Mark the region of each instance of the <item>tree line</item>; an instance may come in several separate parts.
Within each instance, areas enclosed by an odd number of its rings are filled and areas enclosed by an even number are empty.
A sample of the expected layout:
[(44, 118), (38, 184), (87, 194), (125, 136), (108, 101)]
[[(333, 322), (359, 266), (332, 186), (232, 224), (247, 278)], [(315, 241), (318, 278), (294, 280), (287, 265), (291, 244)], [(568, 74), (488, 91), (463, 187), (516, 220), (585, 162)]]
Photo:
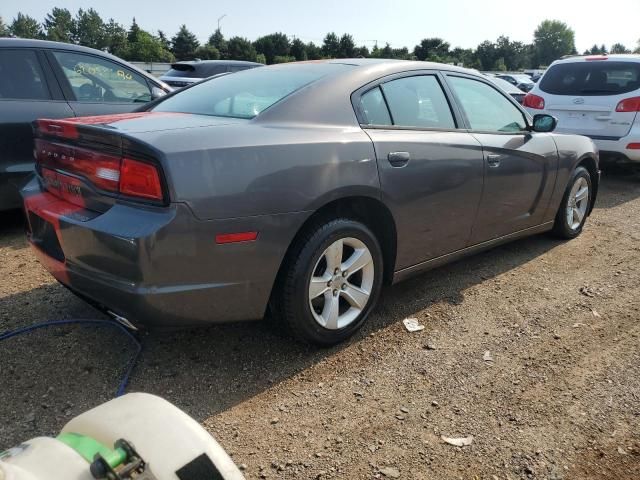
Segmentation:
[[(440, 38), (425, 38), (411, 50), (407, 47), (393, 48), (387, 43), (382, 47), (375, 45), (370, 49), (366, 46), (357, 46), (352, 35), (346, 33), (340, 36), (333, 32), (327, 34), (320, 45), (278, 32), (260, 37), (254, 41), (238, 36), (227, 39), (217, 28), (203, 45), (184, 23), (170, 39), (161, 29), (154, 33), (141, 29), (134, 18), (128, 29), (111, 18), (105, 21), (95, 9), (79, 9), (74, 16), (68, 9), (55, 7), (41, 23), (29, 15), (20, 13), (7, 25), (0, 16), (0, 36), (43, 39), (77, 44), (105, 51), (130, 61), (163, 62), (196, 59), (227, 59), (255, 61), (268, 64), (327, 58), (344, 58), (363, 57), (422, 60), (456, 64), (481, 70), (510, 71), (544, 67), (564, 55), (577, 54), (574, 31), (565, 23), (555, 20), (545, 20), (535, 29), (533, 42), (529, 44), (511, 40), (505, 36), (498, 37), (496, 41), (485, 40), (475, 48), (452, 48), (450, 43)], [(604, 45), (595, 44), (583, 54), (631, 53), (631, 49), (617, 42), (609, 49)], [(640, 54), (640, 39), (635, 51)]]

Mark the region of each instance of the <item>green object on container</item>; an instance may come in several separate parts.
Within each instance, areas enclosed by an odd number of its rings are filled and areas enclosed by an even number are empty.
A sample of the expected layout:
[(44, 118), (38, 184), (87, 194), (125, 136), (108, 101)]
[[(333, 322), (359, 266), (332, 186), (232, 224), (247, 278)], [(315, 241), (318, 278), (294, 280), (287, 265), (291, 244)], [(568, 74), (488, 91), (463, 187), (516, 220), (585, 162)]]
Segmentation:
[(84, 435), (73, 433), (62, 433), (56, 438), (74, 450), (91, 464), (99, 454), (113, 469), (126, 461), (127, 457), (127, 453), (121, 448), (111, 449), (94, 439)]

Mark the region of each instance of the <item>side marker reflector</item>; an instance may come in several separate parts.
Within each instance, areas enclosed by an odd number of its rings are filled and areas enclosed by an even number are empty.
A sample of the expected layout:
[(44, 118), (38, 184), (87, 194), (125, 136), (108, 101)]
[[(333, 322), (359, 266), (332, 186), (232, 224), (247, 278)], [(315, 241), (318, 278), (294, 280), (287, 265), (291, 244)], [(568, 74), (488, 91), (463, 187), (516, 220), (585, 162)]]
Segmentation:
[(249, 232), (245, 232), (222, 234), (218, 234), (215, 238), (216, 244), (223, 244), (255, 241), (259, 233), (255, 231), (251, 231)]

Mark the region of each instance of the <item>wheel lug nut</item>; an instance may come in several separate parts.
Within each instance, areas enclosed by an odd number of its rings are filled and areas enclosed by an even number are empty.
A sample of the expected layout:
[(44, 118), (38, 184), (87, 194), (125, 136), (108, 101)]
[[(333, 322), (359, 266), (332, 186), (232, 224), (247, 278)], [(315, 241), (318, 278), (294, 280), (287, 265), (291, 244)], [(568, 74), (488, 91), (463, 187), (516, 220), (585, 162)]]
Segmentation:
[(346, 290), (347, 286), (344, 282), (341, 286), (342, 291), (343, 290)]
[(337, 291), (339, 290), (335, 289), (333, 291), (333, 296), (337, 296), (339, 292)]
[(327, 287), (331, 287), (332, 282), (330, 281), (327, 282)]
[(340, 273), (340, 269), (338, 268), (336, 268), (334, 272), (334, 275), (338, 275)]
[(346, 270), (342, 272), (342, 276), (345, 277), (346, 277), (348, 273)]

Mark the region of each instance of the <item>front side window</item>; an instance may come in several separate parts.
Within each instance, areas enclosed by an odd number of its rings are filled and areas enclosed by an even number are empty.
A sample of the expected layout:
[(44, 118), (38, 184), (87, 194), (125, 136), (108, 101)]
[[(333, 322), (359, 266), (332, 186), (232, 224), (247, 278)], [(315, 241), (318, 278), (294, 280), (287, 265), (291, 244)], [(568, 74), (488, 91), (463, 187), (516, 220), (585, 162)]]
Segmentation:
[(269, 107), (298, 90), (324, 77), (354, 67), (343, 64), (317, 63), (319, 64), (292, 64), (250, 69), (230, 75), (219, 76), (196, 85), (169, 97), (155, 106), (152, 111), (189, 113), (225, 117), (249, 119), (253, 118)]
[(137, 73), (109, 60), (99, 57), (71, 52), (56, 51), (54, 55), (61, 67), (63, 72), (70, 84), (77, 101), (82, 102), (127, 103), (145, 103), (152, 99), (150, 86), (144, 78)]
[(472, 129), (484, 131), (509, 132), (517, 132), (526, 130), (526, 122), (523, 113), (504, 96), (494, 88), (480, 81), (461, 77), (450, 76), (449, 81), (468, 120)]
[(385, 83), (381, 86), (388, 104), (392, 120), (394, 125), (406, 127), (455, 129), (455, 122), (445, 95), (436, 77), (432, 75), (423, 75), (402, 78)]
[(0, 93), (0, 99), (45, 100), (50, 98), (49, 92), (44, 80), (44, 76), (35, 52), (30, 50), (22, 49), (18, 50), (0, 49)]
[(640, 89), (640, 63), (634, 62), (625, 62), (606, 60), (600, 61), (588, 61), (557, 64), (549, 68), (540, 81), (540, 89), (545, 92), (556, 95), (587, 96), (594, 95), (617, 95), (631, 92)]

